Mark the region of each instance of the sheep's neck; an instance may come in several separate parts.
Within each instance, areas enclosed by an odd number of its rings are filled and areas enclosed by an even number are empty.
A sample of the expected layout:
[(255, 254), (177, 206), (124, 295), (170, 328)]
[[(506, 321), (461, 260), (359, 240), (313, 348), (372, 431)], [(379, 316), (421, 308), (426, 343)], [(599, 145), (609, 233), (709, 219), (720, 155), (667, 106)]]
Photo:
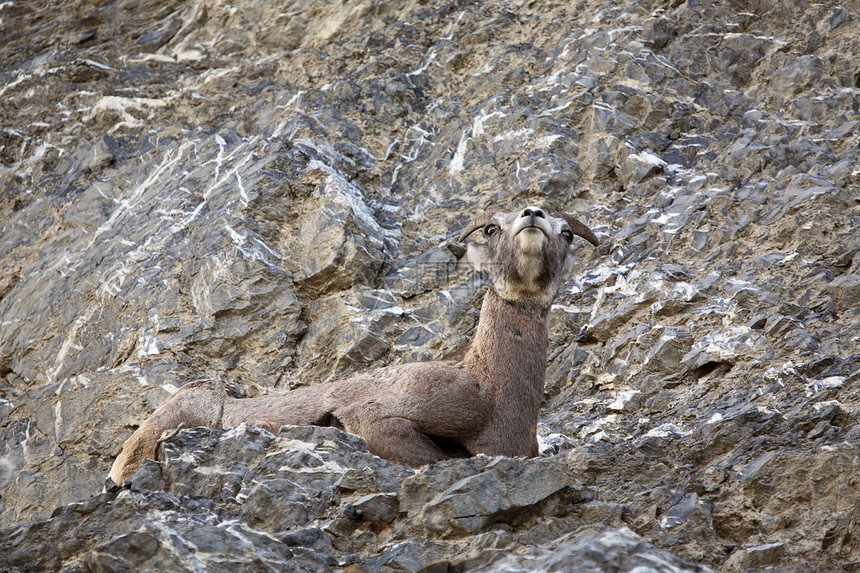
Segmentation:
[[(506, 302), (490, 288), (484, 298), (475, 338), (465, 357), (464, 364), (480, 381), (482, 391), (487, 395), (492, 395), (497, 411), (512, 412), (533, 424), (537, 419), (543, 392), (547, 356), (549, 308), (531, 304)], [(511, 421), (498, 420), (504, 423)]]

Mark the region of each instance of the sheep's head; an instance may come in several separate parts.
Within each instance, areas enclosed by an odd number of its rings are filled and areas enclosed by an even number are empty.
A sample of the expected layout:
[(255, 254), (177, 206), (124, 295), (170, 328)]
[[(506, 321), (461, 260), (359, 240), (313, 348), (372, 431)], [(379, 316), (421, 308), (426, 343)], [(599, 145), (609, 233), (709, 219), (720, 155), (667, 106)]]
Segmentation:
[(571, 215), (564, 213), (550, 214), (540, 208), (531, 206), (519, 211), (510, 213), (495, 211), (478, 216), (470, 223), (460, 236), (461, 242), (480, 228), (485, 239), (483, 243), (469, 242), (467, 258), (478, 270), (487, 270), (491, 287), (501, 298), (510, 302), (531, 302), (547, 308), (552, 302), (572, 268), (573, 258), (571, 247), (575, 235), (581, 236), (596, 246), (600, 243), (595, 235), (582, 223)]

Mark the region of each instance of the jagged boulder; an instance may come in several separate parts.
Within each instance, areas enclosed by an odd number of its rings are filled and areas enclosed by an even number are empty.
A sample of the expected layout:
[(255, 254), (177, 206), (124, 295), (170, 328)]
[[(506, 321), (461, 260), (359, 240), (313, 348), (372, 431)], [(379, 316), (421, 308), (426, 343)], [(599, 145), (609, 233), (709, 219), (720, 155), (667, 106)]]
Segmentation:
[[(431, 567), (469, 555), (475, 565), (498, 562), (507, 567), (501, 548), (559, 536), (560, 552), (551, 561), (561, 566), (574, 566), (596, 547), (613, 561), (636, 563), (663, 553), (629, 531), (607, 529), (605, 535), (585, 534), (570, 541), (565, 527), (591, 528), (613, 513), (595, 509), (594, 494), (581, 486), (562, 459), (517, 460), (485, 457), (442, 462), (417, 471), (371, 456), (362, 439), (332, 428), (285, 427), (275, 436), (259, 428), (243, 425), (230, 430), (186, 429), (162, 443), (158, 462), (149, 460), (121, 487), (111, 484), (109, 492), (56, 509), (49, 519), (2, 529), (0, 568), (130, 571), (144, 569), (254, 571), (269, 568), (315, 570), (352, 564), (369, 571)], [(376, 556), (377, 543), (399, 548)], [(464, 533), (486, 538), (475, 544)], [(666, 554), (667, 563), (684, 563)], [(683, 570), (703, 570), (688, 563)], [(603, 525), (619, 525), (609, 517)]]

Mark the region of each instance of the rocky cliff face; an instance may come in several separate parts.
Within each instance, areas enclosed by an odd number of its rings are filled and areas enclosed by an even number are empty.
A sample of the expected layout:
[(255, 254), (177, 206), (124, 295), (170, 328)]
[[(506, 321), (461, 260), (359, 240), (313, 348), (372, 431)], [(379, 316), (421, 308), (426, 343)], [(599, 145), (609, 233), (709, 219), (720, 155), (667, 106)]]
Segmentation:
[[(366, 570), (633, 570), (852, 570), (860, 560), (860, 447), (860, 170), (859, 166), (860, 12), (854, 3), (782, 1), (381, 2), (124, 1), (10, 2), (0, 5), (0, 452), (18, 467), (0, 515), (0, 570), (314, 570), (353, 566)], [(533, 203), (578, 213), (605, 241), (602, 249), (577, 248), (579, 263), (553, 309), (549, 367), (542, 423), (543, 457), (532, 460), (478, 458), (442, 463), (417, 472), (372, 457), (358, 438), (329, 429), (285, 428), (277, 437), (255, 428), (185, 430), (164, 444), (161, 463), (147, 463), (124, 488), (99, 495), (109, 466), (134, 428), (185, 381), (218, 376), (247, 396), (325, 381), (374, 366), (441, 357), (469, 343), (482, 291), (481, 281), (461, 264), (456, 234), (477, 211)]]

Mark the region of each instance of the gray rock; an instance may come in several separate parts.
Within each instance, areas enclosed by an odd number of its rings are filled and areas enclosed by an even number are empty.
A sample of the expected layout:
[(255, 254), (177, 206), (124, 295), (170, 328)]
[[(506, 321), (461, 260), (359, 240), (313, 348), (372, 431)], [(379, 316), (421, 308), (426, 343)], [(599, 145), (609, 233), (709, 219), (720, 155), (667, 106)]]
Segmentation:
[(677, 371), (682, 359), (690, 350), (692, 343), (692, 336), (688, 331), (676, 328), (666, 328), (645, 360), (645, 367), (664, 374), (671, 374)]
[(369, 494), (360, 498), (350, 506), (356, 512), (358, 517), (362, 519), (368, 519), (385, 523), (392, 523), (397, 515), (399, 507), (398, 499), (395, 494), (385, 493), (378, 493), (376, 494)]
[(299, 285), (315, 297), (346, 289), (356, 285), (369, 285), (379, 272), (385, 259), (383, 233), (370, 210), (365, 204), (362, 191), (339, 172), (317, 161), (311, 161), (308, 169), (318, 171), (323, 180), (320, 184), (318, 197), (306, 203), (304, 214), (298, 220), (298, 235), (308, 239), (307, 244), (297, 245), (293, 253), (296, 258), (294, 263), (300, 274)]
[(667, 166), (667, 162), (651, 151), (646, 149), (638, 153), (631, 153), (626, 156), (622, 162), (618, 170), (618, 177), (622, 184), (626, 187), (639, 184), (647, 177), (662, 173), (663, 168)]
[(571, 570), (587, 572), (623, 571), (688, 572), (707, 572), (711, 569), (681, 560), (647, 543), (640, 537), (628, 529), (618, 529), (599, 532), (581, 534), (556, 545), (550, 550), (522, 556), (511, 556), (497, 561), (489, 565), (469, 570), (478, 571), (548, 571)]
[(769, 543), (747, 547), (735, 551), (727, 561), (725, 565), (725, 571), (744, 571), (749, 569), (773, 567), (779, 564), (784, 554), (784, 543)]
[(400, 499), (400, 511), (415, 519), (432, 534), (445, 536), (457, 533), (473, 533), (485, 529), (496, 521), (526, 512), (552, 495), (564, 490), (566, 495), (575, 497), (581, 490), (579, 482), (571, 474), (563, 462), (551, 459), (539, 459), (525, 463), (515, 459), (503, 458), (487, 458), (483, 456), (464, 461), (441, 462), (420, 472), (404, 481)]
[(838, 312), (852, 314), (860, 305), (860, 276), (854, 275), (845, 275), (837, 278), (828, 285), (828, 292), (834, 303)]

